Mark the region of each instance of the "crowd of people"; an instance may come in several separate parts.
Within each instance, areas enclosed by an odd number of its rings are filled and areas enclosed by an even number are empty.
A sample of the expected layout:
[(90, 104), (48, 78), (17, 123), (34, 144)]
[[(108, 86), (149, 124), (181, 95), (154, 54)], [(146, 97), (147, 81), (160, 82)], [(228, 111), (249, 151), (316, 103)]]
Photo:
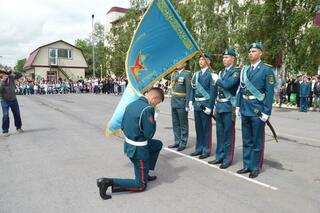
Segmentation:
[(112, 94), (118, 95), (122, 94), (128, 82), (127, 82), (126, 78), (113, 78), (109, 77), (104, 79), (94, 78), (84, 79), (80, 78), (80, 80), (76, 81), (68, 81), (60, 79), (56, 81), (50, 81), (44, 80), (36, 81), (32, 80), (24, 79), (20, 81), (17, 81), (16, 88), (16, 93), (20, 95), (39, 95), (56, 94), (79, 93)]
[[(48, 81), (43, 79), (39, 81), (33, 80), (23, 79), (16, 82), (16, 94), (21, 95), (42, 95), (57, 94), (80, 93), (108, 94), (120, 95), (123, 93), (128, 83), (127, 79), (123, 77), (116, 78), (108, 77), (103, 79), (97, 78), (81, 79), (77, 81), (70, 81), (59, 79), (56, 81)], [(168, 89), (169, 81), (164, 80), (156, 83), (155, 86), (160, 88), (167, 93)]]
[(312, 106), (314, 110), (320, 111), (320, 75), (310, 76), (302, 75), (298, 75), (300, 76), (288, 78), (287, 80), (283, 80), (285, 79), (280, 77), (278, 79), (277, 85), (275, 89), (275, 98), (276, 102), (280, 107), (284, 104), (300, 108), (300, 111), (305, 111), (307, 110), (302, 108), (301, 104), (306, 105), (307, 109)]
[[(114, 78), (108, 77), (103, 79), (97, 78), (81, 79), (77, 81), (67, 81), (60, 79), (57, 81), (51, 81), (43, 80), (37, 81), (24, 79), (17, 82), (16, 91), (17, 95), (37, 95), (56, 94), (79, 93), (109, 94), (120, 95), (124, 92), (124, 90), (128, 83), (127, 79), (123, 77)], [(314, 110), (320, 111), (320, 76), (318, 75), (312, 76), (300, 75), (296, 77), (291, 77), (286, 80), (280, 76), (277, 79), (277, 83), (275, 89), (275, 102), (280, 108), (285, 104), (288, 106), (296, 107), (300, 108), (302, 95), (307, 98), (307, 108), (313, 107)], [(168, 93), (170, 81), (163, 81), (157, 82), (155, 86), (161, 88), (166, 93)], [(307, 85), (307, 89), (305, 89), (305, 84)], [(304, 86), (300, 86), (304, 83)]]

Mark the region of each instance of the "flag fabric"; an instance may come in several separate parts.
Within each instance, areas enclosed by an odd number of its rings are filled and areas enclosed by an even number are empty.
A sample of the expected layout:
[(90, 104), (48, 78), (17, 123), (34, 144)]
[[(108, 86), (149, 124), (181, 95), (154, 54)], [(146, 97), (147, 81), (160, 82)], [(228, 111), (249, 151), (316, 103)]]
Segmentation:
[(170, 1), (171, 0), (154, 0), (150, 5), (141, 20), (133, 36), (127, 55), (125, 66), (129, 84), (124, 93), (121, 100), (108, 124), (106, 132), (108, 136), (120, 129), (122, 119), (126, 106), (133, 101), (137, 99), (146, 91), (150, 88), (159, 80), (173, 71), (177, 65), (191, 59), (198, 53), (199, 47), (188, 30)]

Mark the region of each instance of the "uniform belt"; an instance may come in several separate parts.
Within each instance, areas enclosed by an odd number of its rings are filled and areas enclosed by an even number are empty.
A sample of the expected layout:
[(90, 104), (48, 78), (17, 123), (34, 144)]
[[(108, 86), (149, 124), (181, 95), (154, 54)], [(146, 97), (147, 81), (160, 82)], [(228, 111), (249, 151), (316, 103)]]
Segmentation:
[(217, 102), (223, 103), (226, 102), (231, 101), (227, 98), (217, 98)]
[(126, 143), (136, 146), (145, 146), (149, 143), (146, 141), (142, 141), (140, 142), (139, 140), (139, 142), (131, 140), (126, 137), (125, 138)]
[(204, 101), (209, 100), (204, 97), (201, 98), (195, 98), (195, 101)]
[(182, 97), (186, 97), (186, 93), (172, 92), (172, 95)]
[(251, 95), (243, 95), (243, 98), (246, 100), (253, 100), (257, 99), (255, 96)]

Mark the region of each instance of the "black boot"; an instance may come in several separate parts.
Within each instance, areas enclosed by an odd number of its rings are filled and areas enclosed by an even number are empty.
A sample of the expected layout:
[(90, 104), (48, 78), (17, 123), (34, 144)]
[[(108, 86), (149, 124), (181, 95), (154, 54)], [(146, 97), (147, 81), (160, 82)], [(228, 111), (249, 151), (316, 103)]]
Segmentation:
[(148, 181), (153, 181), (157, 179), (157, 176), (154, 176), (148, 175), (148, 178), (147, 176)]
[(97, 185), (99, 189), (100, 197), (105, 200), (111, 198), (111, 195), (107, 195), (106, 192), (108, 188), (108, 187), (113, 185), (112, 179), (106, 178), (100, 178), (98, 179), (97, 180)]

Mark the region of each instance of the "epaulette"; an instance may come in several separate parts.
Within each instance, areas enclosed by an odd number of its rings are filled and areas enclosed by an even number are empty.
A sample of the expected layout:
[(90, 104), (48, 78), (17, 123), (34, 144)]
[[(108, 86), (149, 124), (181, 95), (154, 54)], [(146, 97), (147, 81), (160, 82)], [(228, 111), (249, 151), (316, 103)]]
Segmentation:
[(265, 63), (263, 63), (267, 66), (273, 68), (273, 66), (269, 64)]

